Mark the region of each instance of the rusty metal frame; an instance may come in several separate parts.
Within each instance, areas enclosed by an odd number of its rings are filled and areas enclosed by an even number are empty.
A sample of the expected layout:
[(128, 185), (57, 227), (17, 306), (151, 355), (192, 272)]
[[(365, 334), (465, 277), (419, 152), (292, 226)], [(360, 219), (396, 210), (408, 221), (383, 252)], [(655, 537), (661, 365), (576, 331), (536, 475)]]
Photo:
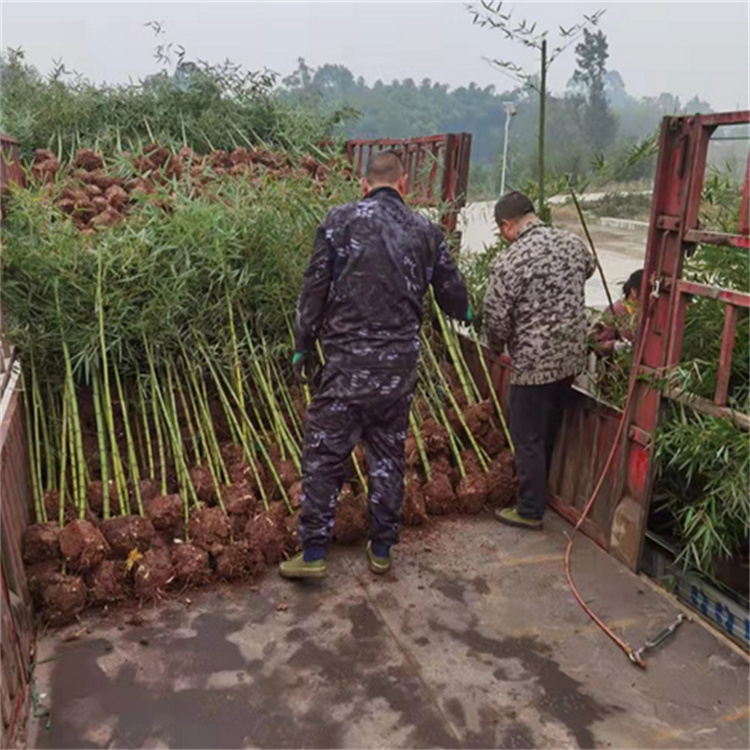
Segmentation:
[(466, 202), (472, 137), (469, 133), (450, 133), (438, 135), (403, 139), (353, 139), (346, 142), (346, 153), (357, 177), (361, 177), (371, 155), (384, 150), (394, 150), (402, 157), (409, 179), (409, 196), (412, 203), (423, 207), (438, 208), (440, 212), (439, 221), (449, 235), (455, 235), (458, 215)]
[[(745, 206), (737, 235), (705, 231), (700, 224), (699, 217), (708, 150), (712, 134), (720, 126), (750, 123), (750, 111), (742, 111), (702, 116), (665, 118), (662, 126), (652, 212), (641, 295), (642, 300), (639, 338), (645, 337), (643, 358), (638, 367), (632, 410), (629, 416), (629, 435), (639, 435), (639, 440), (628, 439), (622, 469), (625, 479), (614, 513), (609, 543), (610, 551), (635, 571), (640, 565), (655, 473), (654, 436), (659, 423), (662, 399), (677, 398), (698, 410), (721, 416), (732, 416), (731, 410), (726, 408), (728, 383), (739, 308), (750, 308), (750, 295), (686, 281), (682, 277), (685, 254), (697, 243), (744, 249), (750, 247)], [(688, 394), (665, 390), (658, 381), (680, 362), (689, 295), (708, 297), (727, 306), (719, 366), (719, 376), (713, 402)], [(748, 196), (749, 158), (742, 194)], [(747, 415), (740, 415), (739, 424), (747, 421)]]

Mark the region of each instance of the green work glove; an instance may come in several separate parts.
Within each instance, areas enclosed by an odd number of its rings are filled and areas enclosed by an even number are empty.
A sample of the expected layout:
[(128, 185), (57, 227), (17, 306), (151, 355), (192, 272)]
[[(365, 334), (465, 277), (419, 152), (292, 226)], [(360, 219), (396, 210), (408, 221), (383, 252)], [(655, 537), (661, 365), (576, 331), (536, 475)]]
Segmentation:
[(293, 370), (296, 377), (300, 382), (305, 382), (306, 378), (304, 372), (304, 365), (308, 356), (306, 351), (296, 351), (293, 356), (292, 363)]

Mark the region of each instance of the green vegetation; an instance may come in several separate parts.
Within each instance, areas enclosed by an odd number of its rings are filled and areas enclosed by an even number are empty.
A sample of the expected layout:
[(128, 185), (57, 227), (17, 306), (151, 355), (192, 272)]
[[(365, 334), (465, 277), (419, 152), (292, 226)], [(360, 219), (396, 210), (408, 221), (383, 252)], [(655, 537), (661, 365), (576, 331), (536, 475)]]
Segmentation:
[(35, 149), (49, 148), (61, 159), (68, 159), (81, 147), (92, 147), (107, 153), (123, 149), (139, 151), (143, 144), (155, 141), (175, 149), (187, 145), (199, 152), (265, 143), (288, 149), (303, 151), (329, 137), (330, 129), (339, 119), (337, 112), (323, 115), (306, 108), (291, 105), (272, 93), (276, 78), (272, 73), (246, 71), (229, 62), (218, 65), (191, 61), (182, 54), (173, 62), (160, 51), (161, 70), (141, 81), (125, 85), (98, 85), (68, 71), (61, 65), (45, 76), (24, 62), (24, 51), (10, 49), (0, 60), (0, 129), (19, 140), (23, 154), (29, 158)]

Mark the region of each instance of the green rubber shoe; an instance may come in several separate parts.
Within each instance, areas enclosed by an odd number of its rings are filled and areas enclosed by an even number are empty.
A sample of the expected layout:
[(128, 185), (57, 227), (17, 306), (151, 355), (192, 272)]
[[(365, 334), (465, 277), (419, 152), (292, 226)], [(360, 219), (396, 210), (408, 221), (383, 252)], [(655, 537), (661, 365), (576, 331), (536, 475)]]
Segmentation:
[(380, 557), (375, 555), (372, 550), (372, 543), (368, 542), (366, 549), (367, 556), (370, 568), (373, 573), (380, 575), (387, 573), (390, 570), (392, 562), (390, 554), (386, 557)]
[(304, 562), (304, 553), (300, 553), (288, 561), (280, 563), (279, 568), (279, 572), (282, 577), (289, 579), (319, 579), (327, 576), (327, 567), (325, 559), (316, 560), (312, 562)]
[(526, 518), (520, 515), (515, 507), (509, 508), (497, 509), (494, 514), (497, 520), (504, 524), (515, 527), (536, 530), (542, 530), (542, 519), (534, 519)]

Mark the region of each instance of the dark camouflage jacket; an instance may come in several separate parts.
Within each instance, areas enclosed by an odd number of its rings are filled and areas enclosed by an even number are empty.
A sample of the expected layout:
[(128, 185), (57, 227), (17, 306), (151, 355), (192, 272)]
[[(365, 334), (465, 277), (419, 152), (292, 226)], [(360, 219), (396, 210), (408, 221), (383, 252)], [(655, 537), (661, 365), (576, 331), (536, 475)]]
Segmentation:
[(524, 228), (510, 248), (497, 256), (491, 269), (484, 307), (484, 331), (491, 347), (500, 352), (507, 343), (513, 367), (511, 382), (520, 385), (538, 385), (552, 382), (579, 374), (585, 368), (587, 327), (584, 291), (585, 282), (595, 272), (595, 260), (582, 241), (574, 234), (550, 227), (539, 221), (533, 221)]
[(448, 251), (443, 233), (439, 227), (407, 208), (397, 191), (386, 187), (374, 190), (362, 200), (334, 208), (317, 231), (313, 253), (305, 274), (303, 287), (298, 304), (295, 329), (296, 351), (313, 351), (316, 339), (320, 336), (327, 362), (345, 367), (410, 369), (416, 366), (419, 350), (423, 301), (428, 285), (432, 284), (438, 304), (451, 317), (465, 320), (469, 302), (464, 280)]

